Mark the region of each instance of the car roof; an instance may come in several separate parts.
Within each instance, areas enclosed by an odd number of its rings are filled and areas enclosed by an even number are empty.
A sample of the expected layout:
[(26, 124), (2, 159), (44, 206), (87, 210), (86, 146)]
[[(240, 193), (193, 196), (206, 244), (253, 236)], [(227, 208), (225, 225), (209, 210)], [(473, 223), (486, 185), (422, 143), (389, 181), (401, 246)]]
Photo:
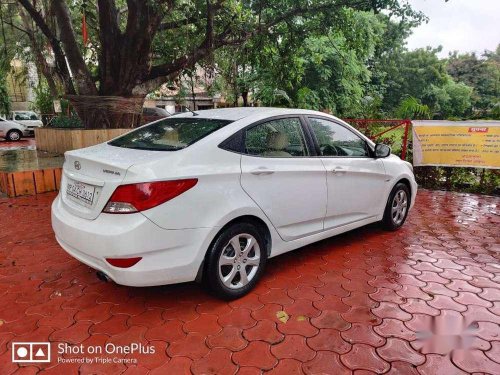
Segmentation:
[[(274, 116), (292, 114), (322, 114), (320, 112), (302, 109), (279, 108), (267, 107), (237, 107), (233, 108), (224, 108), (194, 111), (202, 118), (219, 119), (223, 120), (236, 121), (251, 116), (266, 114)], [(176, 117), (193, 117), (193, 113), (188, 111), (173, 115)]]

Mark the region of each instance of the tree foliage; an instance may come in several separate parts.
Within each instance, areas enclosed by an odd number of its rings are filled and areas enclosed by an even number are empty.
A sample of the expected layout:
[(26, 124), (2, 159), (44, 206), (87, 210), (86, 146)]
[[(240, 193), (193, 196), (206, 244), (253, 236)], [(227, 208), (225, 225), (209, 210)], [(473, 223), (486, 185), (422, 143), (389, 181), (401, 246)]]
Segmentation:
[(369, 82), (371, 74), (367, 65), (367, 60), (373, 56), (375, 47), (382, 35), (383, 27), (375, 15), (364, 12), (349, 12), (346, 16), (346, 26), (341, 29), (333, 30), (327, 35), (307, 39), (299, 55), (299, 60), (302, 67), (303, 74), (291, 88), (290, 94), (296, 106), (321, 110), (327, 110), (344, 117), (358, 117), (363, 110), (365, 94), (365, 86)]
[(0, 115), (2, 114), (6, 114), (10, 112), (11, 105), (9, 97), (7, 90), (6, 76), (5, 72), (0, 69)]
[[(440, 87), (446, 82), (446, 71), (444, 62), (439, 59), (437, 55), (440, 49), (425, 48), (412, 51), (404, 51), (393, 57), (393, 61), (387, 66), (386, 73), (386, 93), (384, 96), (382, 107), (385, 111), (390, 111), (398, 106), (406, 96), (410, 96), (418, 100), (425, 102), (425, 97), (433, 85)], [(386, 70), (382, 65), (381, 70)]]
[(409, 96), (401, 101), (395, 112), (396, 116), (403, 119), (429, 119), (431, 115), (430, 109), (427, 105), (423, 104), (417, 99), (413, 97)]
[(443, 86), (431, 86), (430, 90), (426, 95), (427, 102), (430, 102), (434, 112), (435, 117), (442, 118), (460, 118), (458, 119), (467, 118), (472, 107), (472, 101), (471, 103), (473, 89), (462, 82), (458, 83), (450, 79)]
[[(389, 117), (397, 115), (410, 104), (426, 105), (434, 118), (463, 117), (493, 117), (500, 111), (499, 94), (499, 50), (478, 57), (473, 54), (453, 55), (448, 59), (439, 58), (440, 49), (424, 48), (408, 52), (405, 44), (411, 30), (425, 19), (424, 15), (411, 9), (406, 1), (388, 0), (261, 0), (254, 1), (226, 0), (99, 0), (95, 3), (85, 0), (68, 1), (58, 0), (35, 1), (18, 0), (20, 5), (0, 5), (8, 33), (4, 43), (9, 45), (9, 54), (34, 62), (40, 73), (46, 77), (47, 87), (54, 98), (61, 93), (88, 96), (103, 96), (142, 97), (155, 90), (163, 83), (170, 82), (180, 87), (182, 95), (191, 96), (190, 81), (200, 65), (211, 78), (206, 88), (212, 94), (221, 93), (230, 104), (288, 106), (326, 110), (343, 117)], [(81, 29), (83, 12), (87, 21), (89, 40), (84, 44)], [(100, 117), (79, 113), (90, 118), (83, 123), (100, 121)], [(120, 122), (115, 117), (109, 122)]]
[[(20, 15), (26, 15), (50, 49), (54, 59), (54, 69), (67, 95), (96, 96), (143, 97), (163, 83), (174, 80), (186, 69), (193, 69), (198, 64), (214, 66), (214, 53), (222, 48), (243, 46), (249, 44), (260, 46), (265, 52), (273, 49), (296, 51), (298, 44), (319, 31), (327, 35), (340, 29), (347, 31), (351, 25), (342, 23), (349, 19), (343, 14), (352, 11), (371, 11), (377, 13), (383, 12), (417, 23), (424, 18), (421, 13), (413, 11), (407, 3), (391, 0), (261, 0), (253, 1), (217, 0), (97, 0), (97, 8), (91, 2), (55, 0), (40, 1), (18, 0), (21, 6)], [(88, 19), (90, 42), (85, 46), (80, 29), (82, 12)], [(297, 56), (289, 56), (289, 63), (295, 68)], [(361, 28), (353, 27), (356, 32), (362, 32)], [(232, 82), (237, 87), (241, 81)], [(278, 89), (287, 92), (287, 87)]]
[[(96, 29), (91, 35), (91, 54), (95, 59), (86, 59), (85, 52), (78, 29), (78, 7), (81, 3), (68, 3), (62, 0), (52, 0), (48, 9), (44, 9), (45, 2), (32, 2), (28, 0), (18, 0), (52, 47), (59, 75), (65, 84), (66, 92), (87, 95), (144, 95), (162, 83), (177, 76), (184, 69), (203, 59), (210, 59), (213, 51), (224, 46), (241, 45), (256, 36), (275, 33), (286, 24), (299, 29), (311, 19), (319, 24), (328, 25), (335, 21), (337, 14), (345, 9), (372, 10), (379, 11), (384, 9), (402, 17), (419, 18), (420, 14), (412, 11), (408, 6), (393, 0), (370, 1), (366, 0), (301, 0), (297, 1), (281, 0), (248, 2), (235, 0), (227, 1), (195, 0), (191, 1), (129, 0), (125, 3), (112, 0), (97, 0), (97, 9), (85, 8)], [(72, 77), (62, 62), (66, 57), (72, 72)], [(97, 63), (97, 70), (92, 66)]]
[(343, 116), (359, 115), (365, 103), (365, 87), (370, 80), (371, 74), (367, 63), (374, 54), (385, 27), (380, 16), (369, 12), (346, 9), (335, 14), (335, 20), (329, 28), (315, 20), (297, 25), (283, 25), (278, 35), (274, 34), (257, 39), (243, 47), (216, 54), (216, 60), (221, 78), (221, 86), (229, 91), (233, 99), (251, 92), (254, 99), (263, 105), (282, 106), (292, 106), (331, 111)]
[(33, 104), (35, 108), (33, 108), (43, 114), (50, 114), (54, 112), (53, 104), (53, 100), (54, 100), (47, 83), (45, 79), (40, 79), (38, 86), (34, 87), (35, 100)]
[(495, 118), (495, 104), (499, 102), (500, 95), (498, 90), (500, 73), (498, 62), (494, 57), (497, 53), (485, 52), (485, 56), (489, 57), (479, 61), (473, 54), (460, 55), (454, 54), (448, 59), (439, 58), (438, 53), (442, 50), (429, 48), (411, 51), (403, 50), (388, 61), (382, 57), (383, 64), (378, 63), (378, 73), (374, 77), (383, 76), (381, 80), (377, 80), (374, 84), (383, 85), (383, 95), (381, 109), (384, 114), (397, 113), (408, 96), (413, 98), (427, 106), (432, 114), (432, 118), (440, 119), (453, 118), (475, 118), (488, 117)]
[(447, 71), (454, 80), (461, 82), (473, 88), (471, 102), (473, 109), (473, 117), (494, 117), (498, 118), (497, 109), (500, 105), (500, 44), (494, 52), (486, 51), (480, 58), (474, 53), (459, 54), (455, 52), (449, 58), (447, 62)]

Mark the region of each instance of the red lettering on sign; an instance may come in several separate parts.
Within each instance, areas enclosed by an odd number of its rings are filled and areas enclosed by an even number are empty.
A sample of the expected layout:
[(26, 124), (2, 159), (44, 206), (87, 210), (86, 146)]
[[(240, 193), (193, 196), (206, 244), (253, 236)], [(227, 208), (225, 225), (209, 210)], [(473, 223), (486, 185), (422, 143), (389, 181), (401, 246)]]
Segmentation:
[(486, 133), (488, 132), (488, 127), (470, 127), (468, 131), (469, 132)]

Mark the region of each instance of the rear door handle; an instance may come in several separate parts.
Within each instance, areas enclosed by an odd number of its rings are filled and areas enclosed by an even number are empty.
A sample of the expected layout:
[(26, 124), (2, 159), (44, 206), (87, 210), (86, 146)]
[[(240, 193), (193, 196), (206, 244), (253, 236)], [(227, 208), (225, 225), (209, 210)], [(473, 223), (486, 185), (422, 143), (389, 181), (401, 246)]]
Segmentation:
[(345, 174), (347, 171), (347, 169), (343, 167), (339, 166), (335, 167), (334, 167), (331, 172), (334, 174), (338, 175), (341, 174)]
[(260, 167), (256, 169), (251, 171), (250, 173), (254, 175), (269, 175), (274, 173), (274, 171), (266, 168), (264, 167)]

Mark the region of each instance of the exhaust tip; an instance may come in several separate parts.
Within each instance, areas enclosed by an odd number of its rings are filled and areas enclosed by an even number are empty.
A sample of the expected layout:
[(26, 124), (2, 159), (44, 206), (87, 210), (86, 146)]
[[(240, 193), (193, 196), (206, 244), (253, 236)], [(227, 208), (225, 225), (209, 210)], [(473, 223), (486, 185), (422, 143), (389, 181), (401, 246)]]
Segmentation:
[(105, 273), (101, 271), (97, 271), (96, 274), (97, 278), (101, 281), (105, 282), (109, 282), (110, 280), (110, 279)]

